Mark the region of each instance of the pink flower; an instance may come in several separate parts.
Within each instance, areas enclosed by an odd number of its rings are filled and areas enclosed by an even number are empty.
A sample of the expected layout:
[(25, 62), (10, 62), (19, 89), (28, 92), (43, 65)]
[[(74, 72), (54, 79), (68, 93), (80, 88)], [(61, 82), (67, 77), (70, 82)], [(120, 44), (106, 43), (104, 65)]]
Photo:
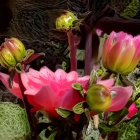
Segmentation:
[[(82, 101), (85, 101), (85, 98), (82, 98), (79, 93), (72, 88), (72, 84), (75, 83), (80, 83), (85, 91), (87, 91), (89, 76), (87, 76), (79, 78), (77, 72), (71, 71), (73, 72), (67, 73), (59, 68), (56, 72), (54, 72), (50, 71), (47, 67), (43, 67), (40, 71), (37, 71), (33, 69), (30, 69), (29, 72), (25, 73), (25, 72), (21, 74), (21, 78), (24, 86), (26, 90), (25, 90), (24, 94), (26, 95), (29, 102), (33, 106), (35, 110), (41, 110), (41, 109), (45, 110), (49, 114), (57, 117), (58, 115), (56, 112), (56, 108), (63, 108), (72, 111), (73, 106), (78, 103)], [(97, 84), (101, 84), (112, 90), (116, 92), (116, 95), (112, 100), (111, 106), (109, 107), (107, 111), (117, 111), (122, 109), (126, 104), (128, 100), (132, 94), (132, 87), (118, 87), (120, 86), (113, 87), (114, 81), (113, 79), (108, 79), (110, 80), (106, 80), (102, 81), (100, 79), (97, 83)], [(20, 98), (22, 98), (22, 97), (18, 82), (17, 75), (15, 75), (13, 82), (13, 89), (9, 88), (8, 79), (9, 79), (9, 75), (2, 73), (0, 73), (0, 79), (3, 83), (9, 90), (11, 92), (15, 95)]]
[(128, 108), (129, 114), (126, 116), (129, 118), (133, 117), (133, 115), (135, 115), (138, 110), (136, 107), (136, 104), (134, 103), (132, 103), (129, 108), (129, 110)]
[[(21, 74), (21, 78), (24, 86), (26, 89), (24, 93), (27, 97), (30, 104), (33, 105), (35, 110), (37, 110), (42, 109), (46, 111), (50, 114), (55, 116), (59, 116), (58, 115), (55, 110), (55, 109), (59, 107), (67, 109), (72, 110), (73, 106), (79, 102), (84, 100), (77, 91), (75, 91), (72, 87), (72, 83), (80, 83), (83, 87), (86, 90), (89, 78), (89, 76), (81, 77), (83, 78), (78, 78), (78, 74), (77, 73), (73, 71), (69, 73), (67, 73), (63, 70), (60, 69), (55, 72), (50, 71), (47, 67), (43, 67), (40, 71), (37, 71), (33, 69), (30, 69), (29, 72)], [(13, 88), (11, 89), (9, 88), (8, 81), (9, 76), (5, 74), (1, 73), (0, 78), (7, 88), (15, 95), (20, 98), (22, 98), (21, 92), (19, 88), (18, 82), (17, 75), (15, 75), (13, 83)]]
[(131, 72), (136, 66), (138, 63), (140, 59), (140, 35), (134, 37), (126, 33), (123, 32), (115, 33), (114, 30), (106, 40), (104, 44), (102, 58), (103, 66), (108, 69), (115, 72), (122, 74), (127, 74)]

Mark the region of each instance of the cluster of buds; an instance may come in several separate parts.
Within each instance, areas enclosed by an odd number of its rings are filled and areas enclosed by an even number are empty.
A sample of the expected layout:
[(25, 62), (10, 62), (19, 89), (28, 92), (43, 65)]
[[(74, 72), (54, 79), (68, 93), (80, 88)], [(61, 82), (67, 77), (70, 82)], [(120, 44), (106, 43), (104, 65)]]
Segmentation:
[(25, 56), (25, 50), (24, 46), (22, 42), (16, 38), (12, 38), (8, 39), (6, 37), (4, 44), (3, 42), (0, 48), (0, 62), (1, 66), (2, 66), (8, 69), (13, 68), (19, 63), (22, 61)]

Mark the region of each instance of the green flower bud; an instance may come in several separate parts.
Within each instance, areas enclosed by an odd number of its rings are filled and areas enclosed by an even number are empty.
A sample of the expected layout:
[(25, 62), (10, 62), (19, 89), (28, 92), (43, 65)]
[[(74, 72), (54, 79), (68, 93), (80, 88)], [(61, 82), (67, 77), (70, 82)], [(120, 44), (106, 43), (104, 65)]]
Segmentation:
[(0, 50), (0, 62), (2, 66), (6, 68), (15, 67), (17, 63), (21, 62), (23, 58), (25, 55), (25, 50), (24, 46), (22, 42), (16, 38), (11, 38), (9, 39), (5, 39), (5, 42), (1, 45)]
[(107, 108), (109, 108), (110, 105), (112, 100), (111, 95), (109, 89), (108, 89), (102, 85), (96, 84), (92, 86), (88, 89), (87, 94), (86, 100), (89, 106), (89, 107), (92, 111), (96, 113), (100, 113), (104, 112)]
[(60, 16), (56, 19), (56, 29), (59, 30), (66, 30), (70, 29), (71, 25), (72, 26), (74, 20), (75, 22), (76, 18), (74, 14), (71, 12), (67, 11), (65, 12)]

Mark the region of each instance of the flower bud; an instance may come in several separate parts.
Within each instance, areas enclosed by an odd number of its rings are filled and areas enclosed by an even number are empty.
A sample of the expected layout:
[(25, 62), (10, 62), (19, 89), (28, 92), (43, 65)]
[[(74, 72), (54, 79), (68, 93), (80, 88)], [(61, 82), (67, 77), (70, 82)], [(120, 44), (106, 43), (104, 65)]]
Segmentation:
[(25, 50), (24, 46), (22, 42), (16, 38), (11, 38), (9, 39), (5, 39), (5, 42), (1, 45), (0, 52), (0, 62), (3, 67), (7, 68), (16, 66), (17, 63), (21, 62), (23, 58), (25, 55)]
[(140, 59), (140, 35), (134, 37), (126, 33), (122, 32), (117, 33), (113, 32), (112, 32), (108, 38), (106, 40), (104, 44), (102, 58), (102, 62), (104, 67), (114, 72), (115, 72), (126, 75), (130, 73), (135, 68), (138, 63)]
[(75, 22), (76, 18), (74, 14), (71, 12), (67, 11), (65, 12), (60, 16), (56, 19), (56, 29), (59, 30), (68, 30), (72, 25), (74, 20)]
[(101, 113), (105, 111), (107, 109), (108, 109), (111, 104), (112, 99), (111, 96), (109, 89), (108, 89), (102, 85), (96, 84), (92, 86), (88, 89), (87, 94), (86, 100), (89, 106), (89, 107), (93, 112), (97, 113)]

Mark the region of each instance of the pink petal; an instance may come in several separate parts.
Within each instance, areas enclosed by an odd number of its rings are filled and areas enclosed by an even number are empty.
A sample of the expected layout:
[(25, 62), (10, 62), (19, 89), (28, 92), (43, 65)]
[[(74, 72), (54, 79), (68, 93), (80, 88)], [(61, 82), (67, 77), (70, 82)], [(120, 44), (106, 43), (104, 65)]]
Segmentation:
[(112, 46), (112, 42), (114, 38), (115, 38), (117, 34), (113, 31), (112, 31), (109, 37), (107, 47), (108, 45), (108, 50), (110, 50)]
[(135, 56), (136, 49), (133, 45), (133, 44), (132, 40), (129, 40), (125, 39), (124, 41), (123, 39), (122, 47), (123, 47), (119, 55), (117, 56), (119, 57), (115, 60), (117, 61), (115, 65), (116, 67), (116, 71), (121, 72), (119, 73), (124, 73), (124, 70), (128, 70), (128, 68), (130, 65), (132, 61), (134, 56)]
[(108, 53), (107, 60), (107, 66), (112, 70), (116, 69), (115, 68), (115, 66), (120, 54), (121, 54), (122, 49), (123, 45), (123, 41), (118, 41), (120, 42), (115, 42), (115, 43), (112, 47)]
[(60, 69), (58, 69), (57, 71), (56, 69), (55, 76), (56, 80), (60, 82), (61, 81), (65, 80), (67, 76), (67, 74), (64, 70)]
[(113, 79), (104, 80), (100, 80), (100, 78), (98, 78), (97, 83), (98, 84), (104, 85), (106, 87), (110, 89), (110, 87), (111, 89), (114, 84), (114, 79), (112, 78)]
[(89, 80), (89, 76), (86, 76), (78, 78), (77, 82), (81, 84), (84, 89), (86, 90), (88, 85)]
[[(112, 47), (112, 46), (113, 45), (114, 45), (114, 44), (113, 40), (115, 38), (116, 34), (114, 31), (112, 31), (109, 37), (109, 38), (106, 39), (104, 43), (102, 57), (102, 62), (105, 68), (106, 67), (107, 68), (108, 67), (107, 63), (108, 57), (108, 55)], [(113, 42), (113, 44), (112, 44), (112, 42)]]
[(41, 68), (39, 73), (42, 80), (47, 83), (47, 81), (52, 80), (54, 81), (55, 80), (55, 76), (54, 72), (53, 72), (45, 66)]
[(8, 90), (16, 96), (20, 98), (22, 98), (22, 94), (20, 88), (19, 87), (17, 74), (15, 74), (15, 76), (13, 80), (13, 86), (11, 89), (9, 86), (9, 81), (8, 83), (9, 79), (9, 75), (2, 73), (0, 73), (0, 79), (4, 85), (5, 85)]
[(64, 95), (59, 103), (59, 107), (62, 108), (72, 111), (72, 109), (74, 106), (75, 105), (80, 102), (85, 100), (83, 99), (85, 98), (82, 98), (78, 92), (71, 88), (71, 90), (67, 90), (69, 91), (65, 92), (65, 95)]
[(68, 73), (66, 78), (68, 82), (69, 81), (76, 81), (78, 77), (78, 76), (77, 72), (73, 71), (69, 73)]
[(133, 115), (135, 115), (138, 110), (136, 107), (136, 104), (134, 103), (132, 103), (129, 108), (129, 110), (128, 108), (129, 114), (126, 116), (129, 118), (133, 117)]
[(104, 43), (102, 54), (102, 62), (105, 68), (106, 66), (107, 68), (107, 59), (110, 48), (110, 46), (108, 46), (108, 39), (106, 39)]
[[(27, 73), (25, 73), (25, 72), (21, 74), (21, 76), (22, 82), (25, 88), (28, 89), (35, 89), (33, 88), (38, 89), (40, 89), (41, 88), (43, 84), (41, 80), (40, 79), (35, 77), (35, 76), (34, 77), (29, 73), (31, 72)], [(33, 74), (35, 75), (36, 73)]]
[(117, 38), (116, 41), (117, 42), (123, 39), (124, 39), (127, 34), (121, 31), (122, 32), (117, 33), (117, 37), (115, 38)]
[(138, 63), (140, 59), (140, 35), (139, 35), (135, 37), (134, 37), (133, 41), (134, 45), (133, 43), (134, 46), (132, 46), (136, 48), (135, 54), (132, 61), (131, 62), (130, 66), (128, 68), (128, 72), (130, 72), (135, 68)]
[(111, 106), (106, 110), (109, 111), (118, 111), (122, 109), (127, 103), (132, 94), (132, 86), (124, 87), (116, 86), (112, 88), (111, 91), (115, 91), (116, 93), (116, 95), (112, 100)]
[(57, 106), (59, 99), (54, 93), (50, 87), (48, 86), (43, 86), (38, 92), (31, 90), (26, 90), (25, 93), (27, 95), (29, 103), (33, 105), (34, 107), (46, 110), (49, 114), (56, 116), (58, 116), (55, 110), (57, 107)]

